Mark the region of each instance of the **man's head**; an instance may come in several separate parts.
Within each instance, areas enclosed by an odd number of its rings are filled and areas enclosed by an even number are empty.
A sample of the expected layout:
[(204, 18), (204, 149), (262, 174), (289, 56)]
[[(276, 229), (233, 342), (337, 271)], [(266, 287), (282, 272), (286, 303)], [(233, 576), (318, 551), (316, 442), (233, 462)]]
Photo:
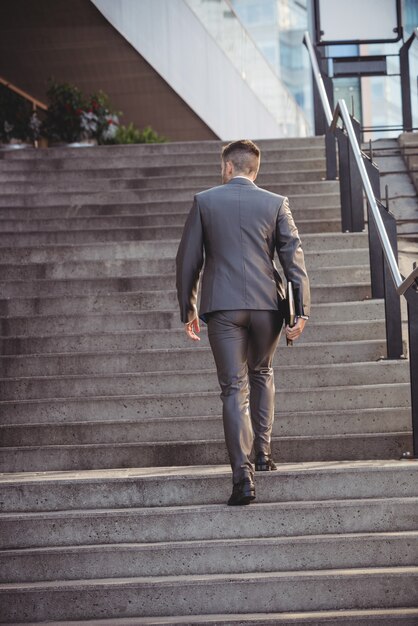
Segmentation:
[(260, 166), (260, 150), (251, 140), (238, 140), (230, 143), (223, 147), (222, 154), (222, 183), (228, 183), (234, 176), (243, 175), (255, 180)]

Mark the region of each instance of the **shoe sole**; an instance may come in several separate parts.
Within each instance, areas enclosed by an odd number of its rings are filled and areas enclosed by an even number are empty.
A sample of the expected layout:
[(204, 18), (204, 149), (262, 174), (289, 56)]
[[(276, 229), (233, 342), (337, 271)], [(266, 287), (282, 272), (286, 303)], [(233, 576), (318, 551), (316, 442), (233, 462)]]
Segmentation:
[(273, 468), (268, 465), (255, 465), (255, 471), (275, 471), (277, 470), (277, 466)]
[(228, 501), (227, 505), (232, 506), (237, 506), (246, 505), (250, 504), (251, 501), (255, 500), (255, 493), (249, 493), (251, 494), (246, 494), (242, 496), (238, 501), (232, 502)]

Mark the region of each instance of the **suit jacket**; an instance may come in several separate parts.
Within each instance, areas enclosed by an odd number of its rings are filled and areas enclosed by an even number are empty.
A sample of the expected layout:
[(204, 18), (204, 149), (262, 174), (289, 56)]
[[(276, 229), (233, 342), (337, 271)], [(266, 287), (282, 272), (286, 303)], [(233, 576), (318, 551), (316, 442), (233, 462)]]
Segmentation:
[(290, 211), (288, 199), (260, 188), (247, 178), (237, 177), (225, 184), (197, 193), (186, 221), (176, 258), (176, 284), (182, 322), (187, 323), (197, 316), (197, 294), (201, 270), (205, 261), (202, 280), (199, 317), (206, 321), (205, 314), (218, 310), (254, 309), (276, 310), (285, 296), (285, 290), (274, 263), (274, 254), (276, 250), (286, 278), (293, 282), (296, 311), (299, 315), (309, 315), (310, 299), (310, 289), (300, 239)]

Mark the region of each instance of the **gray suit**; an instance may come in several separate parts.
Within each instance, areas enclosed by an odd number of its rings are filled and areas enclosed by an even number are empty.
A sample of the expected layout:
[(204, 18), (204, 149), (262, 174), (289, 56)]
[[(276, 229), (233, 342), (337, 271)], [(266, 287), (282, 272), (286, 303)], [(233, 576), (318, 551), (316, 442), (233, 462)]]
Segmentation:
[[(208, 325), (208, 332), (222, 390), (224, 429), (235, 483), (253, 471), (249, 456), (254, 441), (255, 452), (270, 453), (270, 439), (274, 413), (274, 379), (271, 365), (283, 322), (280, 302), (286, 293), (273, 260), (275, 249), (287, 280), (291, 280), (294, 287), (296, 311), (300, 315), (309, 315), (310, 291), (300, 239), (289, 208), (288, 199), (260, 188), (247, 178), (237, 177), (225, 184), (196, 194), (184, 228), (176, 259), (176, 283), (182, 322), (187, 323), (199, 315)], [(197, 294), (200, 275), (204, 261), (199, 314), (197, 310)]]

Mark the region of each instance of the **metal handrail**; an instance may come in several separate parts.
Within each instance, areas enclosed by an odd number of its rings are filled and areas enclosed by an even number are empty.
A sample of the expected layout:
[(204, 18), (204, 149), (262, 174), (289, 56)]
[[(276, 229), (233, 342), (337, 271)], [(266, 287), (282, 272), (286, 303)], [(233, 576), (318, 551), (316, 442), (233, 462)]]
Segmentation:
[(25, 99), (31, 102), (34, 111), (37, 107), (45, 111), (48, 109), (47, 105), (43, 103), (37, 99), (29, 95), (28, 93), (1, 77), (0, 78), (0, 83), (6, 87), (13, 91)]
[(363, 187), (369, 203), (382, 247), (393, 280), (398, 294), (401, 295), (412, 285), (418, 276), (418, 267), (414, 268), (407, 278), (403, 280), (379, 210), (365, 166), (352, 123), (346, 104), (344, 100), (339, 100), (336, 107), (333, 116), (332, 114), (322, 77), (312, 43), (308, 32), (306, 30), (303, 40), (307, 48), (310, 58), (316, 83), (327, 121), (330, 130), (334, 131), (339, 118), (343, 120), (345, 128), (362, 181)]
[(303, 39), (303, 42), (306, 46), (309, 54), (313, 72), (321, 100), (328, 126), (332, 125), (333, 117), (326, 91), (317, 59), (308, 31), (305, 31)]

